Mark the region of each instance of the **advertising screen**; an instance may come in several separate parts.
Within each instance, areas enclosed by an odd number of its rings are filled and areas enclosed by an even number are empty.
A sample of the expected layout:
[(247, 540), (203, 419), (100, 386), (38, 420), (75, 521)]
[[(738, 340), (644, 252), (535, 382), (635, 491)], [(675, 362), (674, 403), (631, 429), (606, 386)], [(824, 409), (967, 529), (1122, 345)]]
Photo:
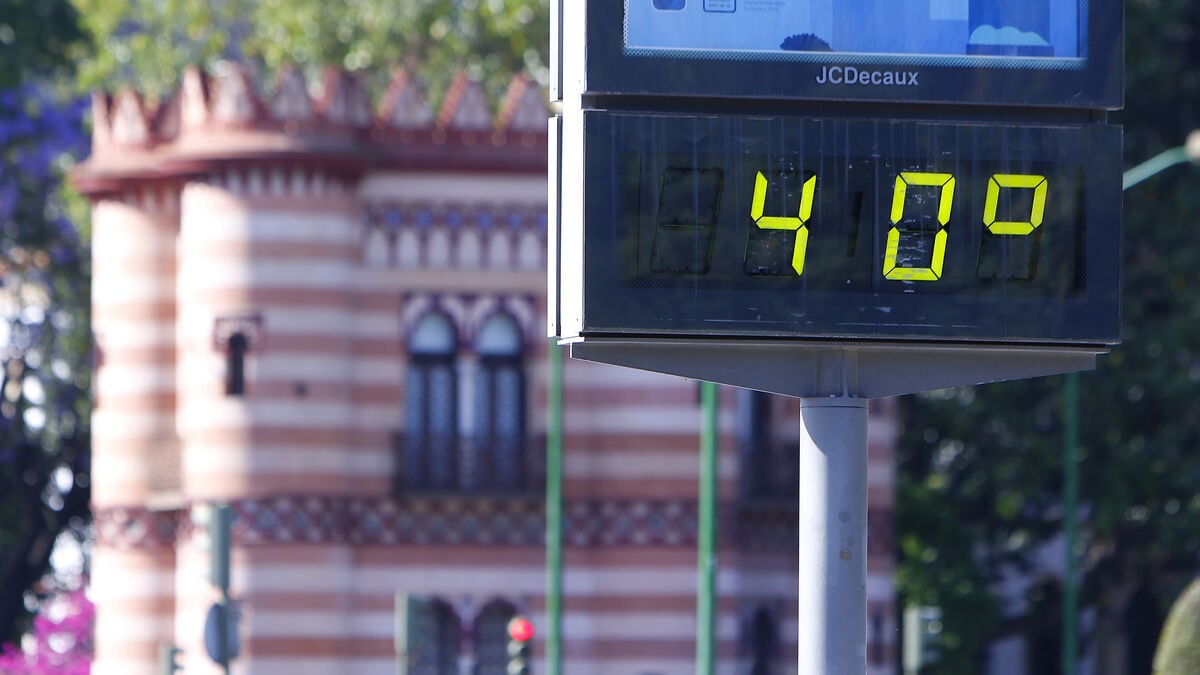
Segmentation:
[(1111, 110), (1122, 106), (1122, 8), (1120, 0), (577, 0), (581, 5), (570, 3), (561, 46), (565, 54), (582, 46), (586, 51), (582, 81), (585, 94), (770, 100), (865, 101)]
[(625, 0), (626, 13), (625, 48), (632, 52), (648, 53), (668, 51), (718, 58), (801, 58), (835, 54), (863, 56), (874, 55), (904, 56), (909, 61), (933, 62), (939, 59), (986, 65), (988, 56), (1015, 68), (1052, 58), (1063, 68), (1080, 68), (1087, 51), (1086, 30), (1087, 0)]

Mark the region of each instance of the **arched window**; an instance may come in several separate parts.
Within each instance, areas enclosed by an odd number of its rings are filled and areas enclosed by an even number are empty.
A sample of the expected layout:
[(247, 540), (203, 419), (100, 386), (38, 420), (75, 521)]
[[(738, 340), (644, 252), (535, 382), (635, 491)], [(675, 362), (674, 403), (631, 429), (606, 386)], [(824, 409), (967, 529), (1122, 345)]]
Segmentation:
[(524, 348), (519, 325), (509, 314), (498, 312), (491, 315), (482, 325), (476, 339), (475, 350), (479, 357), (474, 404), (474, 436), (467, 469), (464, 473), (468, 488), (519, 489), (525, 484), (525, 403)]
[(779, 645), (778, 633), (775, 619), (771, 612), (765, 607), (758, 607), (751, 617), (747, 632), (748, 651), (750, 658), (750, 664), (749, 675), (771, 675), (776, 672), (776, 662)]
[(226, 358), (226, 373), (225, 394), (231, 396), (241, 396), (245, 394), (245, 359), (249, 346), (249, 339), (245, 333), (239, 331), (230, 336), (228, 340)]
[(509, 621), (516, 615), (516, 608), (511, 604), (502, 600), (494, 600), (485, 606), (476, 619), (474, 632), (476, 651), (476, 664), (475, 675), (507, 675), (507, 667), (508, 655), (507, 650), (508, 636), (507, 629)]
[(401, 461), (400, 487), (423, 489), (449, 489), (457, 486), (458, 414), (456, 358), (458, 336), (450, 317), (439, 311), (431, 311), (418, 321), (409, 337), (408, 346), (409, 358), (406, 379), (405, 408), (406, 432)]
[(741, 498), (751, 500), (773, 497), (774, 488), (772, 459), (773, 423), (770, 394), (740, 389), (737, 393), (737, 434), (739, 455)]
[(441, 600), (422, 601), (409, 610), (406, 640), (408, 647), (407, 655), (409, 675), (457, 675), (462, 632), (458, 616), (450, 605)]

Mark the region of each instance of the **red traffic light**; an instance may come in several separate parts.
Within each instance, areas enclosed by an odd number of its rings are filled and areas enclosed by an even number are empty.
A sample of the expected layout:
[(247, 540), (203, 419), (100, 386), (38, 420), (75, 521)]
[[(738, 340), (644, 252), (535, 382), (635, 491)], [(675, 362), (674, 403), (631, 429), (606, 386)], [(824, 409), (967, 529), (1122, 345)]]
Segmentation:
[(533, 638), (534, 634), (534, 626), (530, 620), (522, 616), (515, 616), (509, 622), (507, 626), (507, 631), (510, 638), (515, 641), (520, 642), (527, 642)]

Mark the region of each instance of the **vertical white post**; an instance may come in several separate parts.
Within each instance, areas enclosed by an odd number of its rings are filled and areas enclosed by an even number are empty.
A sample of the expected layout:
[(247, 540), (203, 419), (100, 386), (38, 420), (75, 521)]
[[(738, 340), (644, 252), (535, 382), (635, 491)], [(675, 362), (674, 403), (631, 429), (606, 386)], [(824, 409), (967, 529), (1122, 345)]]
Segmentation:
[(807, 398), (801, 401), (799, 544), (798, 672), (807, 675), (857, 675), (866, 673), (867, 422), (868, 400), (845, 397)]

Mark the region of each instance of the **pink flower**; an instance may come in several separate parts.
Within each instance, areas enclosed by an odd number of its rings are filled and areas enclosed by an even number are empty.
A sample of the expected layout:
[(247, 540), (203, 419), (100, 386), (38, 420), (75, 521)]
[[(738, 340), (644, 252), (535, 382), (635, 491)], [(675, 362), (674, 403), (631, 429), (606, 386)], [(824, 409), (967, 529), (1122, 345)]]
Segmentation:
[(43, 601), (39, 614), (35, 617), (31, 636), (26, 642), (27, 651), (13, 644), (0, 645), (0, 673), (7, 675), (85, 675), (89, 673), (92, 654), (92, 634), (95, 612), (92, 604), (82, 589), (55, 594)]

